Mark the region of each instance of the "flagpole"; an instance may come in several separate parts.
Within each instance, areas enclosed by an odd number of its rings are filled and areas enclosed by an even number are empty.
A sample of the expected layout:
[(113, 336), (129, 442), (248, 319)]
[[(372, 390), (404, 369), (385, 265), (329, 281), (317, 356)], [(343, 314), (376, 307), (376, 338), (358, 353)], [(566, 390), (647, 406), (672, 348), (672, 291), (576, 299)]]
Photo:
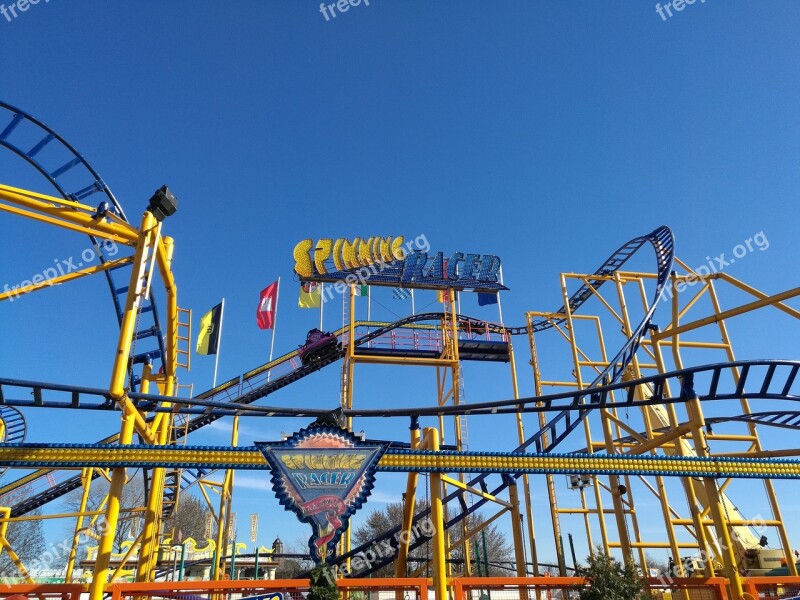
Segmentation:
[[(498, 307), (500, 324), (504, 325), (503, 318), (501, 301), (499, 289), (497, 293)], [(499, 269), (500, 279), (500, 284), (504, 286), (503, 280), (503, 276), (502, 267), (501, 265)]]
[(323, 331), (323, 318), (324, 296), (324, 283), (320, 283), (320, 328), (319, 326), (320, 331)]
[(220, 318), (219, 329), (219, 334), (217, 343), (217, 347), (215, 357), (215, 364), (213, 377), (212, 390), (216, 385), (219, 357), (221, 346), (221, 336), (224, 313), (224, 304), (225, 300), (223, 297), (221, 304)]
[(367, 286), (368, 309), (367, 320), (367, 321), (371, 321), (371, 291), (370, 286)]
[[(271, 339), (269, 357), (268, 363), (272, 363), (273, 358), (275, 335), (275, 331), (277, 322), (277, 314), (279, 298), (280, 286), (280, 275), (277, 280), (277, 286), (275, 304)], [(268, 383), (270, 381), (271, 369), (268, 372), (267, 379)]]
[(412, 314), (412, 316), (415, 315), (415, 305), (414, 290), (412, 287), (411, 292)]

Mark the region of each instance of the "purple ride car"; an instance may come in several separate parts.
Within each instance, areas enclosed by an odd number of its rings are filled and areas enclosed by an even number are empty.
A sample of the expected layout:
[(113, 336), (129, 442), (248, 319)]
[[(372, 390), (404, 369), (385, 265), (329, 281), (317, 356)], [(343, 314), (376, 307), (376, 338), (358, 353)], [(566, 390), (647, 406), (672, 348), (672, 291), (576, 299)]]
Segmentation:
[(320, 360), (337, 351), (340, 347), (337, 337), (333, 334), (328, 332), (324, 332), (319, 329), (315, 328), (308, 332), (305, 344), (298, 347), (297, 354), (303, 364), (306, 365), (314, 361)]

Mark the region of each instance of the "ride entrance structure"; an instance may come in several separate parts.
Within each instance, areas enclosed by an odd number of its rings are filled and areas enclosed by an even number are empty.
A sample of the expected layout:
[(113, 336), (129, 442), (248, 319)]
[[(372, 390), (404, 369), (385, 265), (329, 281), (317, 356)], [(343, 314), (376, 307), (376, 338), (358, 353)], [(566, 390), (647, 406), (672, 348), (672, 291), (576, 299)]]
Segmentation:
[[(100, 261), (1, 292), (0, 300), (14, 300), (99, 274), (108, 286), (120, 330), (106, 388), (0, 378), (0, 468), (7, 469), (0, 485), (0, 545), (17, 573), (8, 593), (41, 596), (88, 593), (91, 598), (160, 597), (307, 592), (309, 581), (223, 581), (248, 559), (257, 579), (259, 554), (247, 557), (229, 536), (236, 469), (271, 472), (278, 499), (314, 527), (309, 557), (329, 565), (343, 594), (359, 590), (401, 593), (420, 598), (473, 598), (502, 589), (511, 598), (536, 598), (540, 592), (564, 596), (586, 582), (570, 573), (564, 541), (578, 530), (586, 546), (633, 561), (648, 573), (651, 551), (667, 554), (671, 565), (648, 582), (656, 597), (713, 598), (792, 597), (800, 584), (776, 482), (800, 477), (799, 449), (766, 447), (763, 428), (796, 429), (800, 360), (741, 358), (734, 352), (732, 324), (769, 309), (785, 319), (784, 336), (800, 316), (791, 303), (800, 287), (768, 295), (722, 272), (700, 275), (675, 256), (673, 233), (665, 226), (626, 242), (592, 273), (562, 273), (556, 310), (529, 310), (519, 327), (474, 318), (460, 313), (458, 293), (496, 294), (503, 290), (499, 257), (458, 252), (401, 252), (402, 237), (303, 240), (292, 253), (300, 280), (338, 285), (344, 293), (342, 328), (311, 333), (304, 346), (198, 395), (178, 381), (190, 368), (190, 312), (179, 308), (172, 264), (174, 241), (164, 234), (172, 218), (180, 218), (177, 199), (166, 186), (155, 191), (138, 225), (132, 224), (99, 174), (63, 138), (22, 110), (0, 104), (0, 144), (31, 166), (56, 191), (45, 194), (0, 184), (0, 209), (8, 216), (89, 236)], [(70, 519), (74, 533), (62, 584), (42, 584), (8, 537), (11, 524), (51, 518)], [(177, 558), (180, 549), (164, 526), (185, 493), (195, 486), (214, 514), (198, 569), (207, 581), (181, 582), (183, 570), (164, 567), (164, 549)], [(43, 410), (118, 413), (119, 429), (95, 443), (56, 444), (26, 440), (25, 412)], [(430, 402), (408, 406), (375, 406), (356, 387), (356, 374), (373, 365), (426, 367), (436, 385)], [(440, 292), (441, 309), (386, 322), (356, 320), (357, 277), (365, 277), (370, 285)], [(402, 521), (368, 541), (355, 547), (348, 522), (384, 473), (404, 473), (406, 480)], [(339, 407), (310, 408), (288, 401), (292, 384), (340, 361)], [(475, 550), (482, 530), (504, 519), (515, 553), (505, 568), (513, 577), (488, 577)], [(290, 418), (317, 422), (283, 442), (266, 440), (256, 448), (237, 445), (239, 420)], [(507, 374), (512, 392), (507, 399), (466, 402), (465, 372), (476, 366)], [(194, 433), (224, 417), (234, 421), (230, 447), (190, 445)], [(378, 417), (410, 429), (407, 439), (376, 440), (356, 438), (354, 421), (367, 432)], [(123, 515), (140, 514), (142, 524), (122, 554), (112, 552)], [(81, 535), (88, 530), (100, 531), (84, 581), (78, 581)], [(82, 496), (77, 510), (67, 514), (35, 514), (76, 489)], [(122, 506), (123, 489), (135, 474), (144, 481), (145, 499), (136, 507)], [(88, 497), (97, 478), (108, 480), (108, 491), (99, 510), (88, 509)], [(530, 362), (534, 396), (521, 396), (518, 364)], [(467, 431), (476, 426), (496, 432), (492, 446)], [(391, 564), (396, 579), (366, 579)], [(538, 577), (551, 557), (557, 577)], [(284, 554), (274, 551), (269, 557), (271, 569)], [(108, 242), (123, 250), (110, 255)]]

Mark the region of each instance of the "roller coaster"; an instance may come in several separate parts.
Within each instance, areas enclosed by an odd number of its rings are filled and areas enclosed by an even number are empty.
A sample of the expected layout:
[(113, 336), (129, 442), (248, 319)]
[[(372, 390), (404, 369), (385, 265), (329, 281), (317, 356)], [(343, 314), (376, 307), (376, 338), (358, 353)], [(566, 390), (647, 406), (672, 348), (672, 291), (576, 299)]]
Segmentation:
[[(348, 529), (331, 564), (346, 567), (377, 545), (392, 549), (358, 572), (364, 578), (393, 563), (397, 578), (432, 574), (437, 599), (443, 600), (451, 577), (472, 575), (471, 540), (484, 528), (469, 517), (481, 513), (487, 525), (506, 513), (511, 516), (515, 574), (522, 579), (540, 573), (543, 538), (535, 533), (533, 477), (543, 485), (537, 490), (547, 503), (558, 574), (567, 575), (562, 528), (577, 519), (592, 552), (596, 535), (603, 552), (615, 551), (646, 568), (648, 548), (668, 551), (676, 575), (723, 576), (732, 598), (746, 598), (747, 576), (768, 574), (781, 564), (791, 577), (798, 573), (773, 481), (800, 477), (797, 450), (765, 450), (756, 426), (798, 429), (800, 413), (791, 403), (798, 401), (799, 360), (736, 360), (725, 321), (769, 307), (799, 320), (800, 313), (785, 302), (800, 295), (800, 287), (769, 296), (721, 272), (703, 278), (676, 257), (673, 233), (664, 226), (621, 245), (594, 273), (561, 275), (562, 302), (553, 312), (527, 312), (525, 325), (509, 326), (459, 314), (452, 289), (440, 311), (416, 314), (392, 322), (356, 321), (354, 286), (344, 298), (342, 327), (333, 333), (337, 343), (315, 361), (302, 361), (297, 349), (200, 394), (179, 395), (178, 369), (190, 369), (190, 311), (179, 308), (171, 269), (173, 240), (160, 234), (165, 218), (152, 202), (138, 227), (130, 223), (118, 201), (94, 169), (66, 140), (26, 112), (0, 101), (0, 145), (32, 166), (56, 192), (51, 196), (0, 184), (0, 209), (7, 213), (90, 236), (100, 264), (56, 276), (50, 283), (64, 283), (103, 272), (121, 332), (108, 389), (0, 377), (0, 469), (24, 475), (0, 483), (0, 498), (17, 498), (0, 512), (0, 541), (25, 581), (34, 581), (5, 538), (7, 526), (75, 490), (83, 489), (83, 501), (75, 519), (75, 541), (86, 526), (86, 499), (93, 480), (102, 477), (111, 482), (103, 515), (108, 526), (99, 538), (89, 590), (92, 600), (101, 600), (109, 582), (127, 576), (138, 582), (153, 581), (165, 573), (157, 558), (170, 536), (162, 527), (192, 486), (202, 486), (215, 472), (223, 471), (210, 579), (222, 579), (228, 534), (236, 469), (267, 469), (259, 450), (237, 446), (235, 432), (230, 447), (188, 446), (187, 437), (221, 418), (242, 418), (325, 417), (331, 409), (258, 403), (265, 398), (335, 363), (341, 363), (340, 407), (351, 432), (354, 419), (393, 418), (410, 423), (410, 440), (391, 440), (377, 472), (408, 472), (402, 524), (354, 548)], [(353, 394), (356, 365), (426, 366), (436, 371), (436, 403), (428, 406), (356, 407)], [(120, 412), (121, 430), (91, 444), (27, 444), (24, 412), (39, 409)], [(120, 513), (119, 495), (131, 469), (141, 469), (145, 486), (144, 525), (131, 550), (112, 571), (113, 540)], [(503, 400), (465, 402), (464, 363), (508, 365), (514, 397)], [(503, 414), (515, 417), (516, 445), (505, 452), (480, 452), (469, 449), (468, 418), (497, 419)], [(761, 478), (770, 518), (745, 518), (730, 498), (735, 480)], [(633, 490), (656, 497), (667, 542), (644, 540)], [(513, 338), (523, 338), (530, 348), (535, 395), (520, 396)], [(566, 346), (570, 375), (545, 376), (541, 346), (555, 341)], [(722, 310), (716, 284), (729, 286), (753, 298), (733, 309)], [(781, 546), (771, 550), (753, 530), (759, 523), (776, 531)], [(723, 359), (686, 367), (683, 353), (721, 353)], [(415, 513), (419, 476), (428, 477), (429, 496), (421, 511)], [(33, 281), (0, 295), (0, 301), (43, 289)], [(422, 520), (433, 520), (436, 530), (404, 542), (402, 532), (417, 531)], [(621, 331), (619, 347), (607, 346), (604, 326), (609, 321)], [(704, 409), (736, 403), (735, 414), (704, 416)], [(626, 269), (651, 254), (655, 267), (647, 272)], [(559, 496), (555, 475), (567, 476), (571, 497)], [(686, 518), (668, 499), (677, 493), (686, 496)], [(73, 548), (64, 578), (71, 583), (78, 558)], [(121, 255), (104, 252), (106, 239), (128, 250)], [(672, 310), (663, 327), (655, 321), (659, 308)], [(433, 557), (421, 561), (419, 550), (433, 543)], [(742, 447), (712, 454), (711, 444)], [(166, 319), (157, 308), (159, 292), (166, 301)], [(745, 434), (712, 431), (744, 426)], [(565, 441), (575, 444), (582, 429), (584, 440), (565, 452)], [(600, 426), (602, 440), (593, 439), (592, 428)], [(712, 328), (712, 342), (697, 337)], [(586, 313), (590, 305), (605, 316)], [(753, 413), (752, 401), (765, 408)]]

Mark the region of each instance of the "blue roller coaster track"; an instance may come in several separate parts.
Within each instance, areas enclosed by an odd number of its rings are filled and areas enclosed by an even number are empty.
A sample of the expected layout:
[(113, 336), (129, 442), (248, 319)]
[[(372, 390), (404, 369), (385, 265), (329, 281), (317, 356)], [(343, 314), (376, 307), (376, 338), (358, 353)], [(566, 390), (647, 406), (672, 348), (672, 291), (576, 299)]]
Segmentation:
[[(348, 411), (352, 416), (367, 417), (405, 416), (415, 419), (422, 415), (457, 414), (497, 414), (515, 412), (554, 412), (547, 423), (512, 451), (516, 453), (551, 452), (576, 429), (593, 409), (633, 405), (636, 385), (650, 384), (653, 397), (635, 404), (661, 404), (684, 401), (695, 396), (703, 401), (742, 398), (800, 400), (792, 391), (800, 366), (796, 361), (743, 361), (703, 366), (626, 382), (621, 380), (652, 324), (654, 314), (667, 285), (674, 259), (674, 238), (668, 227), (660, 227), (648, 234), (637, 237), (618, 248), (549, 319), (534, 320), (529, 329), (537, 333), (566, 323), (566, 312), (575, 313), (614, 274), (645, 246), (653, 247), (656, 261), (656, 285), (647, 313), (608, 365), (584, 390), (547, 396), (455, 406), (406, 409), (369, 409)], [(257, 401), (341, 359), (347, 350), (340, 348), (312, 364), (295, 366), (287, 373), (264, 381), (263, 373), (280, 365), (298, 363), (296, 351), (185, 401), (137, 393), (138, 378), (134, 366), (163, 359), (165, 344), (153, 296), (141, 312), (148, 319), (137, 335), (137, 342), (152, 338), (154, 346), (130, 357), (130, 396), (140, 410), (152, 413), (161, 410), (159, 404), (167, 399), (180, 404), (176, 411), (190, 417), (185, 427), (176, 432), (176, 440), (225, 416), (236, 414), (252, 416), (319, 416), (327, 410), (250, 406)], [(97, 197), (99, 210), (110, 210), (126, 221), (124, 211), (101, 177), (71, 145), (40, 121), (13, 106), (0, 102), (0, 144), (33, 166), (65, 199), (86, 203)], [(104, 390), (0, 378), (0, 417), (6, 425), (4, 443), (21, 443), (25, 436), (25, 420), (15, 407), (49, 407), (101, 410), (117, 410), (113, 401)], [(12, 516), (21, 516), (81, 486), (80, 476), (68, 479), (13, 506)], [(430, 321), (440, 322), (445, 315), (435, 312), (416, 315), (377, 327), (352, 342), (356, 348), (365, 349), (370, 343), (396, 329)], [(707, 420), (710, 425), (732, 419), (790, 428), (800, 427), (800, 411), (776, 411)], [(467, 506), (464, 490), (457, 490), (444, 498), (449, 507), (447, 527), (455, 526), (489, 502), (484, 497)], [(119, 322), (122, 316), (128, 278), (120, 269), (131, 268), (127, 265), (105, 272)], [(528, 335), (529, 326), (505, 327), (464, 316), (455, 316), (460, 323), (503, 335)], [(487, 473), (469, 480), (466, 485), (497, 496), (520, 476), (504, 473), (499, 484), (490, 487)], [(175, 473), (174, 495), (211, 473), (205, 469), (186, 469)], [(336, 559), (342, 562), (383, 541), (396, 549), (396, 528)], [(736, 366), (741, 369), (740, 379), (732, 390), (721, 384), (721, 373)], [(680, 395), (668, 398), (664, 392), (668, 379), (678, 378)], [(694, 388), (695, 376), (702, 374), (709, 385), (698, 393)], [(388, 555), (372, 565), (372, 572), (395, 559)], [(102, 244), (92, 239), (101, 262), (106, 262)], [(411, 544), (411, 551), (429, 540), (421, 535)], [(498, 356), (481, 357), (478, 351), (469, 356), (475, 360), (496, 360)], [(33, 478), (45, 477), (53, 471), (44, 468), (34, 473)], [(16, 487), (14, 481), (0, 489), (0, 495)], [(427, 510), (414, 515), (415, 522), (429, 515)], [(113, 443), (117, 438), (114, 434), (97, 443)], [(615, 399), (612, 392), (623, 389), (622, 400)], [(47, 397), (52, 391), (58, 398)]]
[[(607, 276), (619, 269), (646, 244), (651, 244), (655, 251), (658, 274), (655, 301), (661, 296), (671, 269), (674, 253), (673, 236), (668, 228), (660, 227), (650, 234), (635, 238), (622, 246), (608, 258), (568, 301), (569, 310), (575, 311), (607, 280)], [(251, 383), (266, 370), (263, 366), (199, 395), (194, 399), (198, 404), (211, 403), (224, 399), (231, 404), (246, 406), (342, 358), (345, 350), (341, 349), (312, 364), (298, 366), (285, 375), (255, 386)], [(589, 409), (579, 409), (577, 418), (573, 415), (574, 411), (566, 409), (558, 413), (543, 430), (527, 441), (538, 448), (542, 448), (542, 440), (551, 436), (543, 451), (547, 451), (561, 441), (574, 429), (587, 413)], [(651, 310), (596, 383), (612, 383), (618, 380), (635, 353), (648, 327), (656, 305), (654, 300)], [(11, 507), (13, 515), (23, 515), (81, 486), (81, 477), (75, 476)], [(390, 331), (404, 326), (427, 321), (440, 321), (443, 317), (442, 313), (425, 313), (406, 318), (376, 329), (355, 340), (356, 347), (362, 347)], [(211, 423), (225, 415), (207, 410), (189, 421), (186, 427), (177, 432), (177, 437), (181, 437)], [(458, 316), (459, 321), (475, 327), (487, 327), (493, 332), (520, 335), (528, 333), (527, 327), (501, 327), (464, 316)], [(204, 469), (190, 470), (180, 472), (180, 489), (186, 489), (210, 473)], [(531, 324), (534, 331), (543, 331), (564, 322), (560, 319), (552, 320), (542, 319)], [(35, 384), (30, 388), (35, 405), (42, 397), (42, 387)], [(291, 352), (271, 364), (270, 368), (296, 357), (296, 352)], [(72, 389), (72, 403), (76, 408), (80, 407), (80, 390)], [(141, 410), (155, 410), (158, 404), (140, 405)], [(112, 409), (113, 403), (108, 399), (99, 405)], [(5, 397), (0, 383), (0, 402), (10, 402)], [(114, 442), (113, 435), (100, 443)], [(42, 470), (40, 476), (45, 477), (49, 471)], [(566, 308), (562, 307), (556, 313), (563, 314)], [(4, 489), (14, 488), (13, 482)]]
[[(46, 179), (63, 199), (86, 204), (97, 202), (99, 214), (110, 211), (123, 220), (128, 220), (120, 203), (97, 172), (76, 149), (61, 136), (39, 120), (22, 110), (0, 100), (0, 145), (24, 160)], [(129, 375), (130, 389), (135, 391), (140, 379), (134, 371), (134, 366), (149, 362), (161, 361), (166, 349), (153, 293), (150, 297), (142, 306), (136, 344), (140, 348), (150, 346), (147, 350), (131, 356)], [(117, 321), (121, 323), (130, 277), (130, 263), (104, 271), (112, 298)], [(89, 236), (100, 263), (106, 263), (108, 250), (97, 238)], [(152, 340), (153, 344), (148, 344), (146, 340)], [(154, 370), (159, 368), (157, 363)]]

